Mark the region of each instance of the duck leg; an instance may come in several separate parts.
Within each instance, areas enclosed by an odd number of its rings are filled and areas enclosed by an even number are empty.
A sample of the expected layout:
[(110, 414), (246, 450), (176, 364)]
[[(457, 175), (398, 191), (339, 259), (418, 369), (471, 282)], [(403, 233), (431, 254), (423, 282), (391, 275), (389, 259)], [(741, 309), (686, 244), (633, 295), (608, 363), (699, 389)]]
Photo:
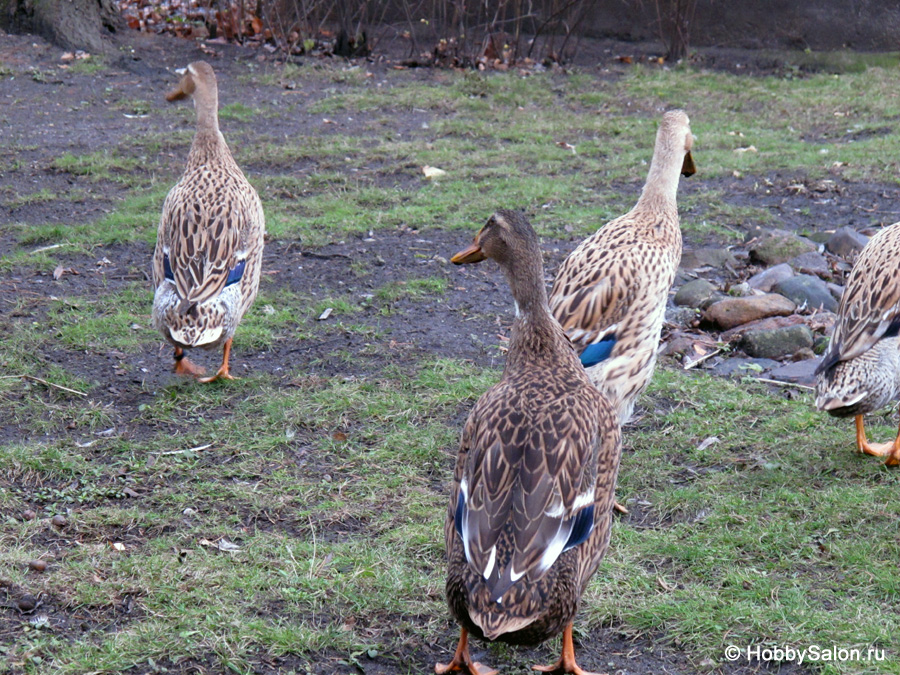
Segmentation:
[(615, 499), (613, 505), (613, 510), (618, 512), (624, 515), (628, 515), (629, 513), (628, 509), (617, 501)]
[(196, 365), (189, 360), (181, 347), (176, 347), (174, 357), (175, 363), (174, 368), (174, 372), (180, 375), (195, 377), (199, 377), (205, 373), (205, 368)]
[(222, 379), (232, 380), (237, 379), (229, 373), (229, 362), (232, 343), (232, 338), (228, 338), (224, 344), (222, 364), (214, 375), (210, 377), (198, 378), (198, 381), (202, 383), (210, 383)]
[(461, 631), (461, 636), (452, 660), (449, 664), (436, 664), (433, 671), (438, 675), (442, 675), (446, 673), (463, 673), (467, 675), (497, 675), (499, 671), (489, 669), (477, 662), (472, 662), (468, 649), (468, 632), (464, 627)]
[(897, 465), (900, 461), (900, 432), (898, 432), (898, 438), (892, 443), (869, 443), (865, 434), (863, 415), (860, 414), (855, 417), (856, 429), (856, 437), (858, 452), (866, 454), (881, 457), (888, 456), (886, 463), (890, 466)]
[(569, 623), (564, 630), (563, 637), (562, 653), (556, 664), (549, 666), (533, 666), (533, 670), (552, 675), (600, 675), (585, 671), (576, 664), (575, 656), (573, 634), (573, 624)]

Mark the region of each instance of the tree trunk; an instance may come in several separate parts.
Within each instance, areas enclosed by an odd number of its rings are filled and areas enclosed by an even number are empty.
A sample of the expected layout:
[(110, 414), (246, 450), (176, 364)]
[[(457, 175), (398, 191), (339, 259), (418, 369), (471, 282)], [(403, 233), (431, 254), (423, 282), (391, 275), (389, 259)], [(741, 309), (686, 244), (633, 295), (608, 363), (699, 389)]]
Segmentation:
[(81, 49), (95, 54), (111, 52), (114, 48), (109, 36), (125, 27), (114, 0), (0, 0), (0, 28), (15, 33), (34, 33), (65, 49)]

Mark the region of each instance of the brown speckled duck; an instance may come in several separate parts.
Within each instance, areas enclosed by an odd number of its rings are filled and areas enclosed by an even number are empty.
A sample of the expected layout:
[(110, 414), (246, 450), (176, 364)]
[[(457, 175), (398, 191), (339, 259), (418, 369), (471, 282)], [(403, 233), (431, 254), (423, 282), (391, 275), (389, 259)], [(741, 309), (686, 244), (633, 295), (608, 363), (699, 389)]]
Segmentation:
[(688, 117), (681, 109), (664, 113), (658, 132), (650, 170), (640, 198), (632, 210), (607, 224), (577, 247), (567, 258), (559, 269), (550, 294), (551, 310), (574, 345), (591, 380), (616, 408), (620, 423), (625, 424), (631, 416), (636, 399), (648, 384), (654, 369), (668, 294), (681, 258), (682, 242), (676, 198), (680, 174), (688, 176), (695, 172), (691, 151), (693, 140)]
[(900, 431), (895, 441), (888, 443), (869, 443), (865, 433), (863, 416), (887, 405), (900, 395), (900, 223), (896, 223), (873, 236), (859, 256), (849, 276), (840, 303), (832, 339), (816, 372), (816, 407), (836, 417), (855, 417), (857, 448), (859, 452), (887, 458), (886, 465), (900, 466)]
[(588, 675), (575, 662), (572, 625), (584, 588), (606, 552), (610, 538), (611, 512), (620, 454), (620, 432), (613, 406), (593, 387), (562, 330), (549, 311), (537, 236), (522, 213), (499, 210), (479, 232), (472, 246), (451, 258), (455, 264), (475, 263), (490, 257), (498, 262), (511, 287), (517, 307), (503, 378), (480, 397), (465, 423), (453, 480), (445, 534), (448, 559), (447, 597), (450, 610), (463, 629), (452, 662), (434, 667), (437, 674), (455, 672), (483, 675), (493, 672), (470, 660), (468, 635), (515, 644), (535, 644), (564, 632), (562, 655), (556, 665), (534, 668), (545, 673)]
[[(258, 195), (235, 162), (218, 125), (217, 83), (212, 67), (203, 61), (188, 65), (178, 86), (165, 97), (171, 102), (193, 96), (197, 118), (197, 127), (184, 174), (168, 194), (163, 207), (153, 259), (153, 281), (155, 288), (153, 324), (175, 348), (175, 371), (208, 382), (220, 379), (233, 379), (229, 372), (229, 358), (234, 333), (241, 319), (256, 297), (259, 283), (265, 231), (264, 213)], [(223, 346), (223, 362), (213, 377), (200, 377), (204, 370), (187, 360), (184, 349), (194, 347), (211, 349)]]

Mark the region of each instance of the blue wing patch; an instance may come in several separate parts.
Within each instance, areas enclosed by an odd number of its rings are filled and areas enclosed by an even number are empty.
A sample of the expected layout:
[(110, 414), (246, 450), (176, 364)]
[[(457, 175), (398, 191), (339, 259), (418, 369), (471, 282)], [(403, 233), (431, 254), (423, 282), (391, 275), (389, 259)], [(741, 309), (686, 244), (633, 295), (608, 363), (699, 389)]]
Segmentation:
[(574, 522), (572, 530), (563, 550), (564, 552), (581, 544), (589, 537), (594, 527), (594, 505), (592, 504), (580, 510), (573, 518)]
[(605, 360), (610, 356), (616, 341), (615, 335), (608, 335), (598, 342), (592, 344), (585, 348), (580, 355), (581, 362), (585, 368), (593, 366)]
[(164, 278), (170, 280), (174, 281), (174, 275), (172, 271), (168, 254), (164, 254), (163, 262), (164, 270)]
[(455, 528), (461, 539), (462, 537), (462, 523), (465, 506), (464, 494), (460, 489), (457, 505), (454, 516)]
[(239, 282), (243, 276), (246, 264), (246, 260), (241, 260), (229, 273), (225, 286), (226, 287)]

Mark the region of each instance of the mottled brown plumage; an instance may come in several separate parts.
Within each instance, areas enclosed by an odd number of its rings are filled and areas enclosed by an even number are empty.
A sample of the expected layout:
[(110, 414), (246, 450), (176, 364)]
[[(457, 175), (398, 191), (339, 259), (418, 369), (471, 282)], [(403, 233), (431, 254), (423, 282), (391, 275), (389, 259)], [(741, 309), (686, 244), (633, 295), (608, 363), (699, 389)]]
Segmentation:
[[(690, 152), (693, 140), (687, 115), (681, 110), (664, 113), (658, 132), (650, 171), (640, 199), (631, 211), (607, 224), (577, 247), (567, 258), (559, 269), (550, 294), (551, 310), (582, 357), (591, 380), (615, 406), (622, 425), (630, 418), (636, 398), (647, 386), (654, 368), (667, 299), (681, 257), (682, 243), (676, 199), (680, 173), (691, 176), (694, 168)], [(610, 353), (593, 366), (588, 358), (590, 347), (604, 343), (612, 344)]]
[(861, 252), (848, 278), (839, 308), (832, 339), (816, 372), (816, 406), (835, 417), (856, 417), (857, 445), (859, 452), (887, 457), (887, 465), (900, 465), (900, 432), (893, 443), (870, 444), (865, 435), (863, 415), (881, 408), (895, 400), (900, 392), (900, 307), (900, 223), (896, 223), (876, 234)]
[[(562, 330), (549, 312), (537, 236), (522, 213), (499, 210), (478, 234), (474, 245), (453, 257), (455, 263), (477, 262), (490, 256), (499, 263), (510, 284), (518, 309), (502, 379), (479, 398), (468, 418), (462, 436), (453, 480), (445, 536), (448, 555), (447, 599), (452, 612), (464, 630), (454, 662), (436, 668), (436, 672), (479, 672), (479, 666), (470, 662), (466, 645), (468, 634), (515, 644), (537, 644), (571, 627), (583, 590), (607, 549), (620, 451), (619, 427), (611, 404), (592, 386)], [(571, 652), (559, 672), (581, 673)]]
[(202, 372), (184, 357), (184, 349), (192, 347), (214, 348), (223, 345), (223, 363), (216, 375), (200, 381), (230, 378), (228, 363), (232, 339), (239, 322), (257, 295), (265, 231), (265, 220), (259, 196), (238, 167), (219, 129), (217, 113), (218, 106), (216, 78), (211, 67), (205, 61), (189, 64), (177, 88), (168, 94), (167, 100), (172, 101), (192, 96), (196, 107), (197, 129), (183, 176), (167, 195), (163, 208), (153, 260), (153, 282), (156, 289), (153, 312), (153, 324), (175, 348), (176, 372), (198, 376)]

